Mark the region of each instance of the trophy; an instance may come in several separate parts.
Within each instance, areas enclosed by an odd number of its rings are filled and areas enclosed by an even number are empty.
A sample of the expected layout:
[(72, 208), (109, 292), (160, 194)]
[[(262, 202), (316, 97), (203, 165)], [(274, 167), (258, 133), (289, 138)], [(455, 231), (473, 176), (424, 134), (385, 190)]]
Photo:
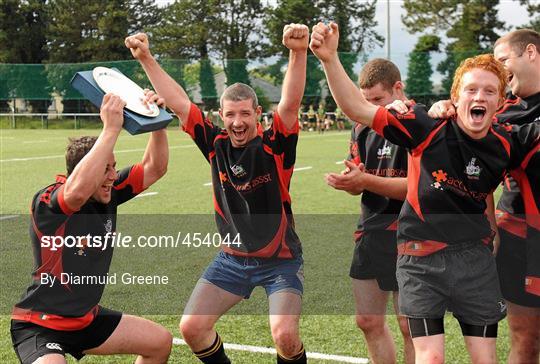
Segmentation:
[(160, 108), (155, 104), (147, 104), (143, 102), (144, 96), (144, 92), (142, 88), (127, 77), (118, 70), (104, 67), (97, 67), (92, 71), (85, 71), (77, 72), (71, 81), (72, 86), (97, 107), (100, 108), (103, 97), (106, 93), (112, 93), (123, 99), (126, 103), (124, 110), (124, 121), (123, 128), (133, 135), (158, 130), (167, 126), (172, 120), (172, 116), (162, 108)]

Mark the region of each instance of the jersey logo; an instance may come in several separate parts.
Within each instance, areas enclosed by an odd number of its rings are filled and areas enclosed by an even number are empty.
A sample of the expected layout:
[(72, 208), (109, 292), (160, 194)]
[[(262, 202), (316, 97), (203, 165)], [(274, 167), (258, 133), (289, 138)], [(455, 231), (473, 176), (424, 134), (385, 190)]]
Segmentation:
[(480, 175), (482, 169), (478, 166), (476, 164), (476, 158), (473, 157), (467, 165), (465, 169), (465, 173), (468, 175), (469, 179), (478, 179)]
[(385, 144), (382, 148), (379, 148), (377, 153), (378, 157), (378, 159), (391, 158), (392, 149), (391, 146), (386, 145), (386, 141)]
[(223, 172), (219, 172), (219, 177), (220, 181), (222, 184), (228, 181), (227, 174)]
[(111, 219), (107, 219), (107, 221), (104, 225), (105, 230), (107, 233), (111, 233), (112, 231), (112, 221)]
[(243, 166), (239, 164), (236, 164), (230, 167), (235, 177), (242, 177), (246, 175), (246, 171), (244, 170)]
[(443, 182), (447, 181), (447, 173), (440, 169), (439, 170), (432, 172), (432, 176), (435, 178), (435, 182), (430, 185), (436, 189), (443, 190), (441, 182)]
[(63, 351), (62, 347), (57, 343), (48, 343), (45, 345), (47, 349), (54, 350)]

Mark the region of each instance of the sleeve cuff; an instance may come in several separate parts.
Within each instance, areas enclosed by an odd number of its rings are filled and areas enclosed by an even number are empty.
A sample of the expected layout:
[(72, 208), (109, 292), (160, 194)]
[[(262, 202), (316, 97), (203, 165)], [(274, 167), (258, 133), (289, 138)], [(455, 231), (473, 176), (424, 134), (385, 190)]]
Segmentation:
[(372, 126), (371, 128), (378, 134), (384, 137), (383, 133), (384, 127), (388, 126), (388, 117), (387, 119), (388, 110), (382, 107), (380, 107), (377, 111), (373, 120)]
[(133, 190), (133, 193), (138, 194), (144, 191), (144, 168), (142, 164), (139, 163), (132, 166), (128, 180), (130, 181), (128, 183), (132, 186)]
[(187, 119), (185, 123), (181, 123), (181, 126), (182, 130), (189, 134), (193, 139), (194, 137), (194, 129), (196, 124), (199, 124), (203, 122), (203, 118), (202, 111), (198, 108), (196, 104), (192, 103), (191, 104), (190, 111)]
[(62, 211), (65, 215), (71, 215), (80, 210), (71, 209), (66, 202), (64, 198), (64, 185), (63, 185), (58, 188), (57, 195), (57, 197), (58, 205)]
[(277, 111), (274, 114), (273, 127), (275, 130), (286, 137), (293, 134), (298, 134), (299, 132), (299, 126), (298, 117), (295, 118), (295, 123), (294, 123), (292, 128), (288, 129), (283, 123), (280, 116)]
[(525, 281), (525, 288), (526, 292), (533, 294), (537, 296), (540, 296), (540, 277), (528, 276), (526, 276)]

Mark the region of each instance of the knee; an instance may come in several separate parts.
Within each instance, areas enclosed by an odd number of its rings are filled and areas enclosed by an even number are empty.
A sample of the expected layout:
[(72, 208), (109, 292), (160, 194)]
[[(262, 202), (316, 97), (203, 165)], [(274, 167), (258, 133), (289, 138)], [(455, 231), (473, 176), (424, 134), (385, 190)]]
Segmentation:
[(171, 333), (163, 327), (160, 327), (152, 333), (152, 339), (151, 343), (149, 343), (151, 347), (149, 348), (150, 356), (154, 358), (155, 362), (160, 363), (167, 363), (168, 359), (171, 352), (172, 346), (173, 337)]
[(179, 329), (181, 334), (185, 341), (189, 344), (190, 342), (197, 341), (200, 337), (204, 337), (207, 332), (212, 330), (213, 326), (207, 323), (206, 320), (201, 319), (203, 316), (183, 316), (179, 325)]
[(287, 324), (279, 324), (272, 327), (272, 336), (277, 349), (283, 355), (288, 357), (296, 355), (300, 349), (301, 344), (299, 336), (299, 332), (297, 327), (293, 325)]
[(416, 360), (417, 362), (429, 364), (444, 364), (444, 354), (436, 351), (423, 351), (415, 350)]
[(362, 331), (367, 332), (375, 331), (384, 329), (385, 321), (384, 315), (366, 315), (356, 314), (356, 324)]

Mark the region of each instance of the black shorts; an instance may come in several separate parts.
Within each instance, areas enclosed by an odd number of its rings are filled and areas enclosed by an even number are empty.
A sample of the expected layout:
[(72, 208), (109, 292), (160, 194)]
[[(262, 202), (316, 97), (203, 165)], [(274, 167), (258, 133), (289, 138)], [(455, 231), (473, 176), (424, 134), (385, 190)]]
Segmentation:
[(508, 232), (503, 229), (499, 229), (500, 239), (501, 243), (497, 256), (497, 266), (503, 297), (507, 300), (515, 304), (522, 306), (540, 308), (540, 297), (525, 291), (525, 281), (527, 265), (527, 257), (526, 240)]
[(83, 351), (98, 347), (106, 341), (112, 334), (118, 325), (122, 317), (122, 313), (104, 308), (100, 306), (98, 313), (90, 325), (83, 329), (75, 331), (60, 331), (47, 328), (29, 322), (16, 320), (11, 320), (11, 334), (13, 346), (19, 359), (23, 364), (32, 363), (39, 358), (47, 354), (60, 354), (65, 356), (65, 353), (69, 353), (78, 360), (84, 356)]
[(459, 321), (471, 325), (489, 325), (497, 323), (506, 316), (506, 307), (500, 289), (496, 268), (495, 260), (489, 248), (480, 241), (463, 244), (453, 244), (442, 250), (426, 256), (399, 255), (397, 266), (397, 278), (399, 285), (399, 305), (400, 313), (408, 317), (417, 318), (436, 319), (444, 317), (447, 310), (452, 312)]
[(397, 235), (396, 231), (381, 230), (379, 231), (372, 231), (364, 232), (358, 240), (356, 241), (350, 271), (350, 277), (354, 279), (365, 280), (372, 279), (376, 279), (380, 289), (384, 291), (398, 291), (398, 284), (396, 278), (397, 242)]

